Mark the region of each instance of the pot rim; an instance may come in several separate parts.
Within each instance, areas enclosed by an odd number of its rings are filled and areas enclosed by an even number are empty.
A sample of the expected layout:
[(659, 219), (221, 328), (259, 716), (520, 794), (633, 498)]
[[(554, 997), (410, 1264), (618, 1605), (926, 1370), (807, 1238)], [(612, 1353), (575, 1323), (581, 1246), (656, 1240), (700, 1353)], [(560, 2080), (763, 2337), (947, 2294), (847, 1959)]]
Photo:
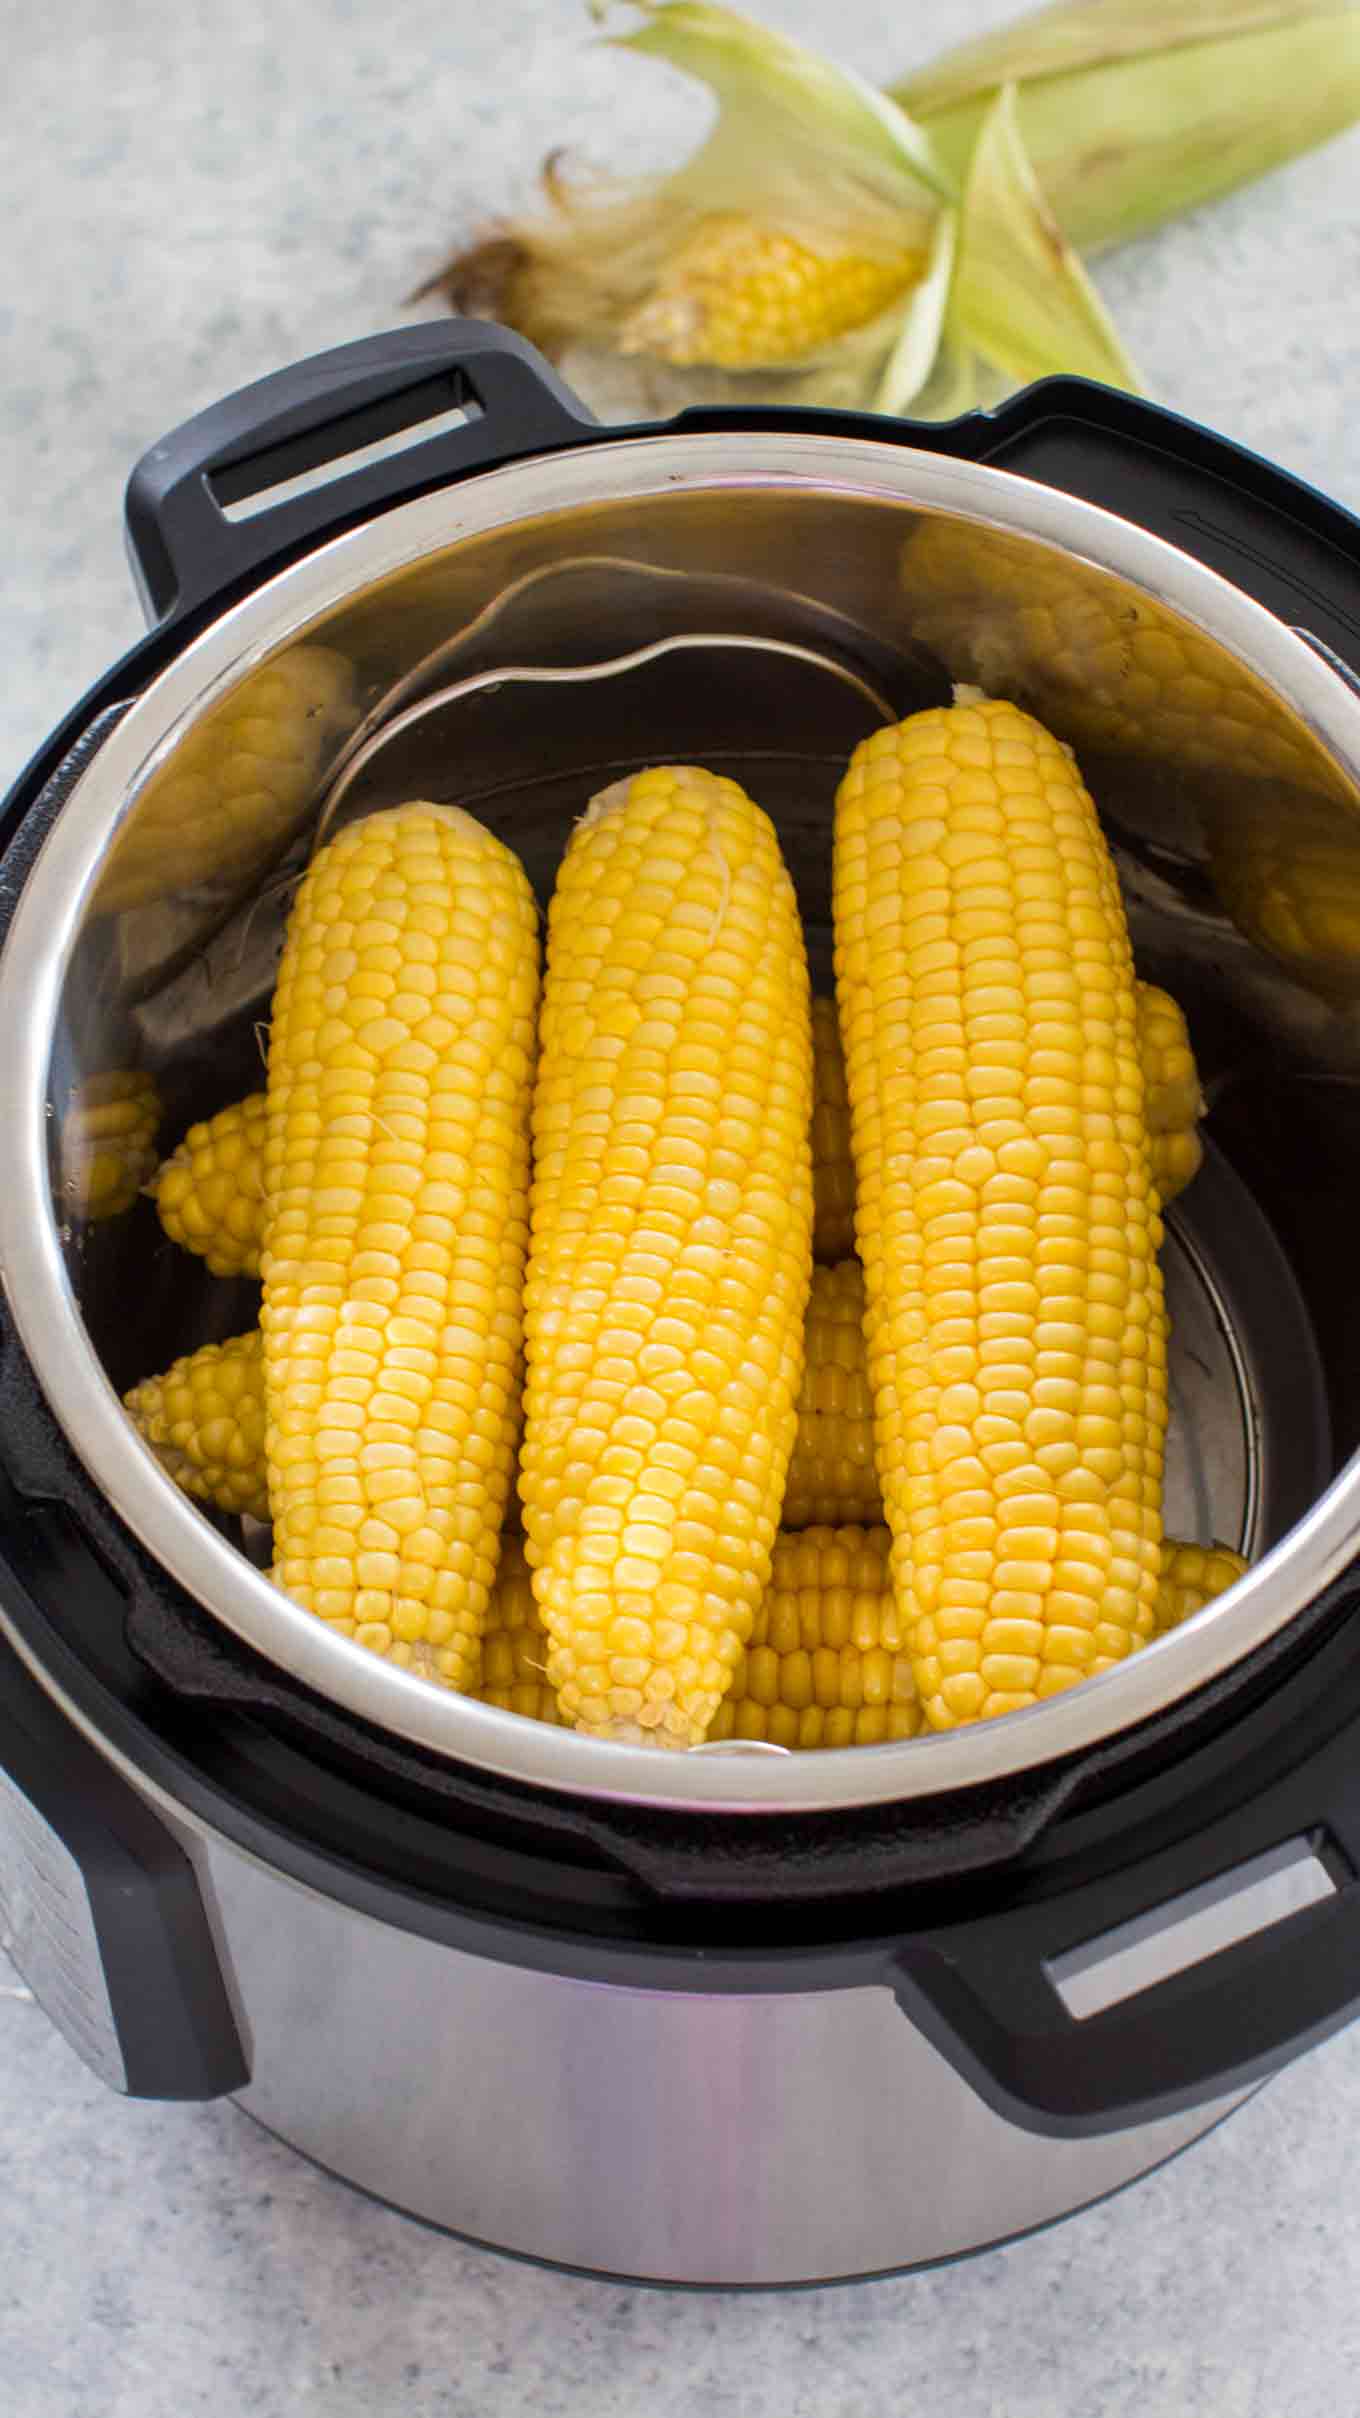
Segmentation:
[(70, 1444), (119, 1517), (177, 1582), (247, 1645), (324, 1697), (415, 1745), (520, 1782), (607, 1801), (752, 1813), (849, 1809), (979, 1787), (1080, 1752), (1173, 1706), (1253, 1653), (1340, 1575), (1360, 1547), (1360, 1454), (1351, 1456), (1305, 1515), (1224, 1600), (1114, 1669), (1032, 1708), (947, 1734), (809, 1755), (663, 1754), (558, 1730), (442, 1690), (338, 1635), (285, 1597), (200, 1514), (134, 1432), (91, 1344), (65, 1270), (51, 1209), (45, 1105), (52, 1040), (70, 954), (114, 831), (144, 785), (205, 708), (243, 676), (375, 582), (391, 578), (464, 539), (587, 504), (663, 497), (680, 486), (732, 491), (789, 487), (940, 512), (1047, 545), (1125, 579), (1227, 648), (1272, 688), (1360, 787), (1360, 705), (1342, 677), (1299, 634), (1205, 566), (1118, 516), (1016, 474), (866, 437), (729, 430), (619, 438), (517, 462), (392, 509), (320, 546), (237, 603), (187, 646), (129, 708), (73, 790), (27, 879), (0, 962), (0, 1025), (12, 1038), (0, 1071), (0, 1125), (9, 1137), (9, 1180), (0, 1190), (0, 1275), (23, 1346)]

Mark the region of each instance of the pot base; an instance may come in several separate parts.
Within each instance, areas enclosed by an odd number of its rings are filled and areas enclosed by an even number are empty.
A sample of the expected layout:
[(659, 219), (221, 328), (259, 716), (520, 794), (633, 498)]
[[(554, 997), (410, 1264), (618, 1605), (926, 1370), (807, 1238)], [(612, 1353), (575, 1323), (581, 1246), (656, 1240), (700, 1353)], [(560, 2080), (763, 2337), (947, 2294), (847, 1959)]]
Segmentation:
[(886, 1987), (750, 1996), (608, 1987), (494, 1963), (352, 1914), (212, 1842), (205, 1857), (230, 1965), (249, 2020), (253, 2080), (236, 2103), (292, 2148), (398, 2210), (489, 2246), (557, 2265), (640, 2282), (719, 2287), (827, 2283), (948, 2260), (1042, 2226), (1136, 2179), (1211, 2128), (1248, 2094), (1238, 2092), (1153, 2124), (1076, 2141), (1023, 2132), (986, 2105), (901, 2013)]

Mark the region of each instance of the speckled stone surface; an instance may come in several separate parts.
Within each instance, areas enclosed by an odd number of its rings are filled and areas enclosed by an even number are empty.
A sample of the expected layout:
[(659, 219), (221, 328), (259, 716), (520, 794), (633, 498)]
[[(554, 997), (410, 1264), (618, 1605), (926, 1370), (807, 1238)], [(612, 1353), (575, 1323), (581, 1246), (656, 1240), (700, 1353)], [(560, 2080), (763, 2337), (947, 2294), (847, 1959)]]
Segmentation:
[[(926, 2276), (793, 2296), (666, 2296), (541, 2272), (431, 2235), (317, 2175), (231, 2110), (120, 2103), (89, 2078), (0, 1961), (0, 2412), (14, 2418), (541, 2418), (875, 2418), (899, 2410), (950, 2418), (1312, 2418), (1355, 2410), (1360, 2359), (1360, 2035), (1342, 2037), (1311, 2056), (1170, 2169), (1048, 2234)], [(133, 459), (165, 429), (253, 375), (404, 318), (400, 301), (452, 240), (527, 192), (534, 161), (553, 142), (633, 168), (674, 150), (702, 121), (702, 106), (664, 73), (588, 44), (582, 11), (563, 0), (385, 0), (240, 0), (229, 10), (203, 0), (0, 0), (7, 105), (0, 155), (0, 426), (0, 767), (7, 776), (140, 626), (121, 552), (120, 488)], [(1359, 507), (1360, 135), (1271, 180), (1101, 264), (1100, 280), (1156, 393)], [(941, 12), (920, 0), (767, 0), (767, 16), (876, 76), (903, 70), (938, 44)], [(950, 29), (977, 31), (1010, 13), (1009, 0), (958, 0)]]

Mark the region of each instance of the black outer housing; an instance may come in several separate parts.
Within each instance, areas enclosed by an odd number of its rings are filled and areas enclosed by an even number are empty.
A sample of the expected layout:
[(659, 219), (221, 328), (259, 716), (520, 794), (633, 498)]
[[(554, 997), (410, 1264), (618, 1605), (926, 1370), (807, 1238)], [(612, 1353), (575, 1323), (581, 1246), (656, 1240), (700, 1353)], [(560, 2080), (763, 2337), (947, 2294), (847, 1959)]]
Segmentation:
[[(1360, 2000), (1360, 1663), (1349, 1632), (1360, 1589), (1352, 1572), (1256, 1652), (1192, 1698), (1090, 1750), (990, 1786), (917, 1802), (801, 1816), (619, 1806), (525, 1786), (411, 1748), (316, 1696), (233, 1639), (143, 1552), (75, 1461), (4, 1313), (0, 1330), (0, 1617), (43, 1682), (114, 1759), (204, 1824), (295, 1879), (383, 1920), (500, 1960), (619, 1984), (747, 1992), (888, 1983), (909, 2015), (1007, 2117), (1046, 2133), (1105, 2132), (1246, 2086), (1348, 2019)], [(142, 592), (164, 618), (76, 709), (0, 807), (0, 939), (40, 840), (82, 765), (57, 764), (82, 734), (81, 758), (195, 630), (286, 562), (391, 502), (530, 452), (662, 431), (597, 429), (526, 346), (500, 329), (445, 320), (324, 356), (229, 399), (152, 449), (128, 487), (129, 538)], [(991, 463), (1102, 505), (1194, 554), (1318, 642), (1352, 678), (1360, 664), (1360, 529), (1341, 509), (1256, 457), (1152, 406), (1073, 378), (1033, 386), (992, 413), (929, 426), (829, 412), (693, 411), (667, 430), (773, 429), (866, 437)], [(1069, 2016), (1046, 1971), (1062, 1952), (1300, 1834), (1313, 1840), (1336, 1885), (1334, 1895), (1135, 1999), (1079, 2023)], [(465, 426), (242, 522), (225, 519), (217, 501), (310, 469), (455, 402), (473, 411)], [(157, 2013), (123, 1994), (119, 2022), (138, 2034), (128, 2069), (147, 2096), (193, 2088), (191, 2024), (155, 2059)], [(190, 1924), (148, 1862), (146, 1916)], [(239, 2082), (220, 2045), (197, 2069), (203, 2096)], [(96, 1850), (85, 1871), (98, 1926), (113, 1905)]]

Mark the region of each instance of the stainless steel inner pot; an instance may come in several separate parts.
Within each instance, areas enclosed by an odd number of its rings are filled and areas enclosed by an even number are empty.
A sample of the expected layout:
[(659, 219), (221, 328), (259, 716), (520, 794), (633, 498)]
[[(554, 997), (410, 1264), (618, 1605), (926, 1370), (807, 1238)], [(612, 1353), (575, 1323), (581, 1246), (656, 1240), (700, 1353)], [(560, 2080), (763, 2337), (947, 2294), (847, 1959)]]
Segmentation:
[[(1246, 1655), (1338, 1575), (1357, 1551), (1357, 1473), (1344, 1417), (1326, 1446), (1308, 1330), (1286, 1269), (1233, 1170), (1215, 1160), (1174, 1219), (1168, 1264), (1180, 1338), (1181, 1450), (1172, 1518), (1262, 1552), (1232, 1597), (1115, 1671), (1036, 1709), (950, 1736), (804, 1757), (661, 1756), (544, 1728), (438, 1690), (338, 1637), (276, 1593), (234, 1538), (179, 1493), (124, 1420), (117, 1391), (193, 1342), (252, 1322), (253, 1290), (219, 1284), (165, 1241), (147, 1203), (125, 1218), (82, 1226), (64, 1185), (62, 1127), (84, 1076), (139, 1065), (155, 1074), (172, 1134), (254, 1085), (286, 904), (330, 766), (375, 701), (511, 662), (577, 664), (687, 628), (753, 632), (832, 651), (905, 712), (968, 680), (1027, 703), (1074, 746), (1116, 846), (1140, 966), (1187, 1008), (1212, 1093), (1250, 1083), (1253, 1065), (1346, 1083), (1360, 1073), (1360, 701), (1311, 644), (1206, 569), (1114, 516), (1007, 473), (853, 438), (727, 432), (624, 440), (517, 464), (404, 506), (326, 545), (224, 615), (135, 701), (79, 782), (29, 879), (0, 968), (0, 1016), (10, 1040), (0, 1091), (10, 1157), (0, 1201), (0, 1262), (25, 1347), (77, 1453), (124, 1521), (180, 1582), (236, 1635), (317, 1690), (413, 1742), (512, 1777), (603, 1797), (767, 1810), (869, 1804), (987, 1781), (1083, 1747), (1175, 1702)], [(545, 900), (567, 830), (596, 787), (647, 760), (698, 759), (737, 773), (774, 818), (802, 896), (815, 982), (829, 987), (830, 816), (851, 730), (830, 728), (784, 665), (778, 686), (750, 671), (658, 688), (618, 711), (605, 684), (563, 689), (552, 712), (493, 689), (452, 728), (427, 715), (382, 766), (367, 803), (414, 794), (458, 799), (511, 842)], [(1206, 1366), (1214, 1372), (1198, 1411), (1184, 1399)]]

